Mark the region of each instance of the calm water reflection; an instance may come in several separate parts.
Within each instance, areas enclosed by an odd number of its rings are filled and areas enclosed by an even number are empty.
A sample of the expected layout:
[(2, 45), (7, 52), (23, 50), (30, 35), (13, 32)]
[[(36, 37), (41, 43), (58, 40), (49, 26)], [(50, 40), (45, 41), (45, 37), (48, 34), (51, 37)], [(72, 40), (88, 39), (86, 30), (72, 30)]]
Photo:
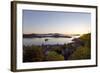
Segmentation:
[[(78, 36), (72, 36), (72, 38), (60, 38), (62, 37), (58, 38), (49, 37), (41, 38), (23, 38), (23, 45), (27, 46), (28, 45), (40, 45), (44, 44), (45, 45), (50, 44), (48, 45), (61, 44), (67, 44), (73, 41), (71, 40), (74, 38), (80, 37)], [(47, 39), (47, 40), (46, 41), (46, 39)]]

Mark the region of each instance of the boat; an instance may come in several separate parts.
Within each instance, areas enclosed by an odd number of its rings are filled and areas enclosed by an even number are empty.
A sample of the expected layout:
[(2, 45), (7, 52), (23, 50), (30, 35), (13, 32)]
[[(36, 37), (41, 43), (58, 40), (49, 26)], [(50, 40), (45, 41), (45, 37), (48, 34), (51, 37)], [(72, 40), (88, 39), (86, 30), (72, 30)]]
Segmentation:
[(45, 41), (48, 41), (50, 39), (45, 39)]

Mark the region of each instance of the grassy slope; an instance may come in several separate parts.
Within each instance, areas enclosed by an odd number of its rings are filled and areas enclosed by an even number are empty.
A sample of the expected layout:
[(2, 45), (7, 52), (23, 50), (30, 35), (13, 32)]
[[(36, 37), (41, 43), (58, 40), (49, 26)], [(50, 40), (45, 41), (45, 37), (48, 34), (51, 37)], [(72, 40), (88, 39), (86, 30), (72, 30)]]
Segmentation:
[(86, 34), (82, 35), (79, 39), (83, 41), (84, 41), (85, 45), (77, 48), (75, 52), (73, 52), (73, 54), (69, 56), (68, 60), (69, 59), (72, 60), (76, 60), (79, 59), (77, 60), (82, 59), (89, 59), (91, 57), (90, 53), (91, 55), (91, 50), (90, 43), (91, 45), (90, 36), (91, 38), (90, 34)]

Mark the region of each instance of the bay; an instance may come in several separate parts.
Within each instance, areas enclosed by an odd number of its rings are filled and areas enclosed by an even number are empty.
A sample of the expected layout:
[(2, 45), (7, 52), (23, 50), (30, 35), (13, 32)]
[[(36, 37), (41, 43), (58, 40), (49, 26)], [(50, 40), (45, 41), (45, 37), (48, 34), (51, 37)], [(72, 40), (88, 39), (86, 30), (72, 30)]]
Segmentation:
[(59, 44), (59, 45), (71, 43), (72, 41), (72, 39), (80, 37), (78, 36), (72, 36), (72, 38), (65, 38), (61, 37), (57, 38), (51, 37), (37, 38), (23, 38), (23, 45), (27, 46), (36, 45), (54, 45)]

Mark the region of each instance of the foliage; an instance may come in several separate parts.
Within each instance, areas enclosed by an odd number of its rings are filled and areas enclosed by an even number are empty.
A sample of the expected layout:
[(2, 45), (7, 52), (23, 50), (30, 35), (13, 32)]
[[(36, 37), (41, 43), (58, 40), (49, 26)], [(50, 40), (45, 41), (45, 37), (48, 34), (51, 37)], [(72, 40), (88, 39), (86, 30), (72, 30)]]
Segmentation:
[(62, 48), (59, 46), (53, 46), (51, 49), (51, 51), (54, 51), (58, 53), (59, 54), (63, 53), (62, 52)]
[(54, 51), (50, 51), (47, 56), (46, 59), (49, 61), (53, 61), (64, 60), (64, 57), (60, 54), (58, 54), (58, 53)]
[(85, 41), (85, 45), (90, 48), (91, 44), (91, 34), (90, 33), (82, 35), (79, 39), (81, 39), (84, 43)]
[(86, 59), (90, 59), (90, 48), (89, 48), (85, 46), (83, 47), (81, 47), (77, 48), (75, 52), (72, 52), (74, 53), (70, 56), (69, 57), (68, 59), (73, 60)]
[(85, 34), (80, 37), (79, 39), (83, 41), (85, 44), (84, 46), (81, 46), (75, 49), (77, 50), (75, 51), (70, 55), (68, 59), (74, 60), (85, 59), (90, 59), (91, 55), (91, 50), (90, 45), (91, 47), (91, 43), (90, 38), (91, 40), (90, 36), (91, 38), (90, 32), (89, 34)]
[(23, 61), (26, 62), (41, 61), (44, 59), (44, 56), (42, 48), (38, 46), (32, 46), (30, 47), (25, 47), (27, 48), (23, 51), (25, 51), (23, 55)]

